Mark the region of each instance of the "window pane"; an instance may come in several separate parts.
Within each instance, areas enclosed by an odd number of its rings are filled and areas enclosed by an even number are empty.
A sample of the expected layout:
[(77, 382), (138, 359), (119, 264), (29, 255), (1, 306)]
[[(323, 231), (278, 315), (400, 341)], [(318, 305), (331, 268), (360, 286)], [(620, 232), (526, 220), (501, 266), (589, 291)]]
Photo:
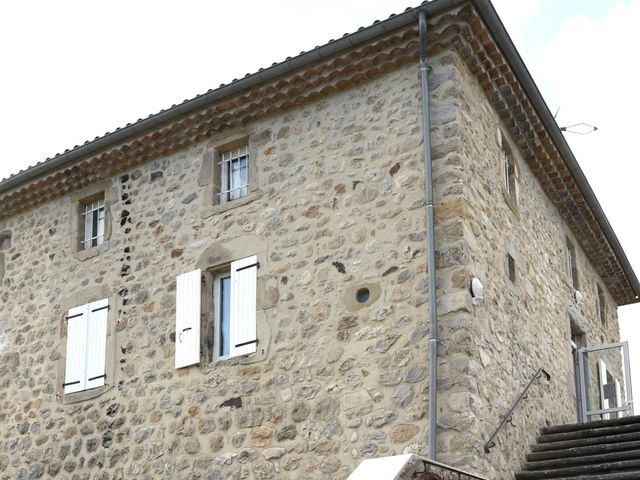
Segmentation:
[(92, 241), (91, 242), (91, 246), (96, 246), (97, 244), (98, 219), (99, 214), (98, 210), (94, 210), (91, 212), (92, 222), (90, 236)]
[(223, 161), (220, 166), (221, 168), (221, 188), (220, 203), (224, 203), (229, 200), (228, 195), (228, 191), (230, 187), (229, 184), (229, 164), (227, 161)]
[(97, 235), (97, 244), (99, 245), (103, 243), (104, 236), (105, 218), (105, 211), (104, 207), (101, 207), (98, 211), (98, 219), (96, 235)]
[(91, 239), (92, 235), (91, 231), (92, 221), (92, 216), (91, 212), (85, 212), (84, 233), (84, 248), (87, 249), (91, 247)]
[(218, 355), (222, 357), (230, 355), (230, 294), (231, 292), (230, 277), (224, 277), (220, 279), (220, 308), (218, 321), (219, 329), (219, 350)]
[(230, 188), (230, 195), (231, 199), (236, 199), (246, 195), (246, 186), (248, 182), (248, 160), (246, 156), (242, 156), (231, 161)]
[(223, 203), (243, 197), (248, 194), (248, 167), (249, 157), (247, 148), (246, 146), (222, 154), (220, 164), (220, 185), (219, 202)]

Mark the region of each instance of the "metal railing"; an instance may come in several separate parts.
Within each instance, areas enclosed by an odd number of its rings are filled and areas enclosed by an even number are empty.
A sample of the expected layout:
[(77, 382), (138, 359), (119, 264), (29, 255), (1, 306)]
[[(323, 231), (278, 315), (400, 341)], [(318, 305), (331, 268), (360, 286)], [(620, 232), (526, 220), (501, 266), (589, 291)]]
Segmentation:
[[(488, 480), (484, 477), (481, 477), (471, 473), (428, 459), (419, 456), (424, 465), (426, 471), (422, 473), (438, 474), (438, 479), (447, 480), (465, 480), (469, 479), (474, 480)], [(433, 475), (427, 478), (434, 478)]]
[(490, 449), (496, 445), (494, 440), (497, 435), (505, 425), (507, 423), (513, 424), (513, 413), (520, 402), (528, 397), (528, 392), (535, 381), (543, 376), (545, 376), (548, 382), (552, 378), (544, 368), (539, 368), (530, 380), (509, 411), (493, 434), (484, 446), (485, 453), (489, 453)]

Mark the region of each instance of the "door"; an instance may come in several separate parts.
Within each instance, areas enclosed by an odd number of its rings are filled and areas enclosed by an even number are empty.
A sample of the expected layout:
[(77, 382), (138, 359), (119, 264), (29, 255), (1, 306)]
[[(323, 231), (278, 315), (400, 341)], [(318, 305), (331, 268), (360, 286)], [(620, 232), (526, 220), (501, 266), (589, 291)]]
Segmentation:
[(628, 342), (606, 344), (589, 347), (577, 347), (579, 395), (581, 405), (579, 409), (582, 422), (607, 419), (633, 415), (633, 402), (629, 359)]

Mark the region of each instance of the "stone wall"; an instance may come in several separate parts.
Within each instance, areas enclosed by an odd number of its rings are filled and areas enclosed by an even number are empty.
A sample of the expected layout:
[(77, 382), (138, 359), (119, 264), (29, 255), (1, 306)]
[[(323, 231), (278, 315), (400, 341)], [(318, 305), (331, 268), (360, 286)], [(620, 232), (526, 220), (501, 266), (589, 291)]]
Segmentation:
[[(467, 427), (477, 435), (467, 434), (468, 444), (461, 451), (468, 455), (452, 453), (453, 449), (441, 459), (461, 466), (481, 464), (489, 478), (512, 478), (508, 472), (518, 471), (530, 444), (534, 443), (536, 432), (544, 425), (577, 422), (574, 369), (570, 344), (571, 326), (585, 334), (587, 345), (614, 342), (619, 340), (616, 304), (580, 247), (580, 239), (574, 237), (518, 152), (518, 139), (511, 136), (475, 79), (464, 65), (456, 61), (460, 79), (460, 110), (457, 119), (464, 150), (464, 229), (468, 237), (468, 277), (479, 277), (484, 286), (484, 300), (476, 306), (464, 310), (455, 323), (443, 324), (444, 335), (462, 335), (455, 331), (462, 327), (466, 341), (457, 342), (465, 349), (458, 353), (457, 361), (468, 384), (460, 386), (460, 396), (449, 402), (449, 408), (461, 412), (471, 412)], [(482, 447), (539, 366), (550, 372), (551, 381), (540, 380), (516, 412), (513, 420), (514, 426), (507, 425), (497, 439), (497, 444), (487, 456)], [(517, 178), (517, 205), (510, 205), (503, 186), (503, 168), (499, 143), (499, 136), (509, 143), (515, 155)], [(585, 297), (577, 306), (574, 289), (570, 283), (567, 265), (567, 237), (577, 248), (579, 288)], [(603, 323), (599, 320), (597, 307), (597, 282), (602, 286), (606, 297), (606, 315)], [(508, 253), (515, 259), (516, 282), (510, 280), (505, 259)]]
[[(418, 71), (413, 65), (349, 91), (211, 138), (209, 142), (114, 177), (107, 189), (118, 197), (108, 203), (111, 227), (109, 242), (94, 255), (77, 255), (73, 247), (75, 198), (65, 197), (15, 217), (0, 226), (12, 234), (0, 296), (1, 351), (0, 382), (0, 478), (82, 478), (91, 471), (91, 478), (255, 478), (346, 478), (361, 459), (410, 451), (424, 454), (428, 378), (427, 341), (428, 325), (421, 117)], [(208, 362), (179, 371), (174, 368), (176, 276), (203, 265), (223, 251), (232, 259), (257, 254), (261, 261), (258, 286), (259, 353), (242, 359)], [(112, 337), (115, 375), (97, 397), (72, 402), (62, 394), (66, 308), (101, 292), (106, 287), (115, 310)], [(213, 209), (202, 179), (212, 148), (241, 136), (248, 136), (251, 161), (255, 167), (249, 200)], [(445, 115), (453, 101), (451, 75), (443, 58), (434, 60), (434, 109)], [(435, 173), (440, 203), (459, 201), (459, 168), (438, 162)], [(438, 244), (458, 236), (459, 219), (439, 218)], [(456, 141), (453, 130), (439, 129), (434, 135), (435, 149), (452, 149)], [(368, 285), (373, 297), (363, 306), (354, 301), (355, 290)], [(455, 252), (441, 250), (441, 262), (456, 263)], [(439, 279), (444, 289), (459, 281), (443, 273)]]
[[(0, 224), (5, 273), (0, 281), (0, 478), (90, 478), (253, 479), (344, 479), (362, 459), (408, 452), (424, 454), (427, 434), (428, 358), (428, 309), (421, 118), (418, 70), (414, 64), (356, 88), (210, 138), (207, 142), (116, 176), (105, 187), (110, 219), (110, 240), (93, 255), (79, 254), (74, 248), (76, 197), (59, 198)], [(594, 323), (595, 276), (582, 252), (578, 253), (586, 300), (578, 307), (569, 307), (573, 293), (566, 280), (564, 224), (520, 158), (518, 216), (503, 200), (496, 132), (501, 122), (457, 55), (443, 51), (431, 60), (431, 108), (436, 222), (438, 314), (440, 320), (438, 460), (494, 478), (509, 478), (540, 426), (575, 419), (569, 339), (569, 317), (586, 329), (590, 344), (618, 338), (614, 302), (609, 295), (606, 326)], [(245, 358), (210, 362), (179, 370), (174, 369), (176, 275), (199, 268), (214, 268), (221, 259), (236, 259), (258, 255), (258, 353)], [(66, 308), (108, 294), (113, 311), (107, 359), (114, 374), (93, 398), (71, 398), (62, 394)], [(214, 150), (248, 137), (253, 177), (248, 198), (218, 207), (211, 202)], [(544, 366), (552, 375), (551, 383), (539, 385), (488, 456), (481, 447), (537, 366)], [(511, 285), (504, 272), (504, 256), (509, 250), (518, 261), (518, 283)], [(485, 284), (485, 302), (473, 306), (468, 284), (475, 275)], [(353, 297), (362, 286), (370, 289), (370, 300), (360, 305)]]

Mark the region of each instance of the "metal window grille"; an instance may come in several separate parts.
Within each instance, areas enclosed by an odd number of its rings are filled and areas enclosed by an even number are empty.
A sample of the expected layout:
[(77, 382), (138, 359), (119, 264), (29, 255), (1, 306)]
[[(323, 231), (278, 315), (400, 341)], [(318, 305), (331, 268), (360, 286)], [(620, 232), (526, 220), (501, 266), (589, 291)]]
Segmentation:
[(226, 152), (221, 155), (221, 161), (219, 161), (221, 185), (220, 183), (219, 203), (225, 203), (248, 195), (248, 179), (249, 155), (247, 145), (239, 148)]
[(104, 240), (105, 212), (104, 200), (102, 199), (84, 205), (84, 211), (82, 214), (84, 217), (84, 238), (81, 242), (85, 250), (102, 244)]

